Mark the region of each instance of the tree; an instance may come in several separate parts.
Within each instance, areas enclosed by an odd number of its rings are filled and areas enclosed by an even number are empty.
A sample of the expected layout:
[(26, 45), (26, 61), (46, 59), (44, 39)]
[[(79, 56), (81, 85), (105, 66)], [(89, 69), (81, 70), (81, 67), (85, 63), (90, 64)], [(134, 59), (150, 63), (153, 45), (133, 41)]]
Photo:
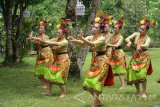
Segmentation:
[(12, 15), (13, 1), (11, 0), (6, 0), (4, 1), (0, 0), (0, 4), (2, 8), (3, 11), (2, 14), (3, 12), (4, 22), (6, 33), (6, 39), (7, 37), (6, 44), (6, 61), (9, 62), (9, 61), (13, 62), (15, 60), (14, 56), (13, 43), (12, 27)]
[[(23, 41), (21, 41), (21, 39), (23, 36), (23, 23), (24, 25), (23, 11), (27, 8), (28, 4), (32, 3), (36, 3), (43, 0), (35, 0), (34, 2), (31, 0), (0, 0), (0, 5), (2, 8), (2, 12), (4, 21), (4, 25), (6, 33), (6, 40), (5, 53), (5, 57), (4, 64), (11, 64), (18, 63), (21, 61), (22, 51), (21, 53), (23, 46)], [(18, 10), (19, 12), (20, 11), (18, 16), (17, 14)]]
[[(84, 63), (88, 50), (88, 48), (81, 47), (79, 46), (75, 46), (74, 44), (70, 43), (69, 46), (69, 55), (71, 59), (70, 74), (70, 75), (75, 77), (80, 78), (80, 73), (82, 69), (82, 67)], [(86, 26), (85, 30), (84, 35), (89, 35), (91, 34), (91, 30), (90, 26), (96, 15), (96, 11), (98, 10), (99, 6), (100, 0), (94, 0), (90, 2), (91, 4), (91, 8), (89, 13), (89, 17), (88, 17)], [(76, 23), (76, 17), (75, 12), (76, 0), (67, 0), (66, 13), (66, 18), (69, 18)], [(76, 31), (76, 27), (75, 25), (71, 33), (72, 36), (77, 37), (76, 35), (77, 35)]]

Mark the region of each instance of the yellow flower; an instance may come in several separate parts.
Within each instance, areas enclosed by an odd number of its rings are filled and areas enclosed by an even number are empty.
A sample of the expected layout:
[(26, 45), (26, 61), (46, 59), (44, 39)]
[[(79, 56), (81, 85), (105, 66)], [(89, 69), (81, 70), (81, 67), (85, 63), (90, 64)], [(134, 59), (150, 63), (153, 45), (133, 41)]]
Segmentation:
[(112, 19), (113, 17), (111, 15), (107, 18)]
[(123, 23), (123, 26), (126, 26), (126, 23)]
[(100, 17), (96, 17), (94, 21), (97, 22), (101, 21), (100, 20)]
[(51, 22), (51, 20), (49, 19), (45, 20), (48, 22)]
[(59, 27), (60, 29), (61, 24), (59, 24), (56, 26), (58, 30)]
[(114, 24), (115, 25), (119, 22), (117, 21), (115, 21)]
[(40, 26), (43, 25), (43, 21), (40, 21), (39, 24)]
[(151, 23), (155, 23), (155, 20), (153, 19), (152, 18)]
[(112, 20), (109, 20), (109, 25), (112, 25)]
[(140, 23), (141, 24), (145, 24), (145, 20), (141, 20)]

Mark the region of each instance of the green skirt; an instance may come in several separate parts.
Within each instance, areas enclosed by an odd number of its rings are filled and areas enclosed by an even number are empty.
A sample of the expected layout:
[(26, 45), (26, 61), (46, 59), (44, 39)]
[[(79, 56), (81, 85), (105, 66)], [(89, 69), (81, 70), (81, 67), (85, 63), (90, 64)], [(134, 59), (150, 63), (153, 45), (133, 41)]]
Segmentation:
[[(104, 86), (104, 83), (108, 73), (109, 65), (107, 62), (104, 62), (106, 58), (105, 54), (104, 56), (97, 58), (94, 59), (96, 60), (93, 60), (90, 68), (86, 73), (85, 79), (83, 85), (83, 89), (89, 91), (95, 91), (99, 93), (101, 93)], [(103, 63), (100, 67), (98, 64), (98, 61), (102, 61), (100, 62)]]
[(112, 53), (111, 60), (110, 58), (109, 62), (112, 68), (112, 70), (114, 74), (114, 75), (125, 74), (126, 74), (126, 62), (124, 53), (122, 49), (118, 49), (120, 50), (114, 50)]
[(128, 67), (127, 72), (127, 83), (130, 85), (131, 84), (144, 82), (146, 80), (147, 74), (150, 75), (151, 75), (153, 70), (152, 71), (151, 60), (149, 54), (143, 52), (141, 53), (136, 53), (133, 55)]
[(48, 70), (52, 64), (53, 62), (53, 54), (50, 48), (48, 47), (44, 47), (46, 48), (42, 48), (38, 53), (36, 62), (35, 75), (38, 76), (44, 76), (44, 75)]
[(49, 81), (54, 84), (61, 85), (68, 83), (67, 82), (68, 74), (70, 66), (70, 60), (68, 59), (63, 59), (65, 60), (62, 59), (60, 60), (56, 60), (52, 65), (48, 71), (48, 72), (45, 73), (44, 80), (45, 78), (48, 82)]

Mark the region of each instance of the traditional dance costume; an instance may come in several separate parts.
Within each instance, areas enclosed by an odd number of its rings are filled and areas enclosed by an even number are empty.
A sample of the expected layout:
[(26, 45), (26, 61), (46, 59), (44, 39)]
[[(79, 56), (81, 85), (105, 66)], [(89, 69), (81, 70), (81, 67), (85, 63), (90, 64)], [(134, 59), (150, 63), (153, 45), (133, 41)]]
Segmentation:
[(83, 85), (83, 89), (90, 91), (95, 91), (99, 93), (103, 92), (102, 91), (102, 89), (105, 83), (108, 72), (109, 65), (107, 59), (106, 55), (105, 54), (106, 46), (105, 37), (101, 36), (97, 38), (96, 38), (93, 36), (89, 36), (85, 38), (85, 39), (93, 42), (95, 46), (91, 47), (92, 53), (92, 60), (90, 68), (86, 73), (85, 78)]
[[(106, 35), (104, 32), (103, 36), (105, 37), (106, 43), (107, 44), (111, 42), (112, 35), (109, 31)], [(111, 56), (111, 52), (112, 48), (110, 47), (106, 47), (106, 52), (105, 53), (107, 57)]]
[(70, 61), (69, 57), (67, 53), (68, 45), (68, 41), (65, 39), (61, 40), (63, 41), (58, 41), (58, 39), (56, 38), (51, 40), (54, 41), (58, 43), (58, 46), (53, 46), (54, 61), (51, 67), (50, 68), (49, 72), (48, 73), (47, 71), (44, 77), (45, 79), (50, 81), (51, 82), (55, 84), (61, 85), (66, 84), (69, 70), (70, 65)]
[(150, 55), (148, 54), (147, 49), (149, 47), (150, 41), (150, 37), (146, 35), (146, 36), (142, 38), (143, 37), (141, 37), (139, 32), (135, 32), (137, 33), (134, 33), (130, 36), (127, 38), (126, 37), (126, 41), (130, 41), (131, 39), (136, 38), (134, 39), (134, 43), (137, 47), (137, 45), (142, 45), (146, 47), (146, 49), (143, 49), (138, 52), (135, 52), (133, 55), (128, 67), (127, 72), (127, 80), (128, 84), (139, 83), (140, 83), (146, 80), (147, 73), (149, 75), (153, 74), (152, 73), (152, 68)]
[(112, 48), (111, 57), (109, 61), (110, 65), (111, 65), (114, 75), (125, 74), (126, 74), (126, 63), (124, 51), (122, 50), (122, 46), (121, 46), (123, 42), (123, 36), (119, 34), (120, 35), (116, 38), (115, 39), (113, 35), (111, 39), (111, 44), (119, 46), (115, 48)]
[[(35, 74), (37, 76), (44, 77), (44, 75), (48, 70), (52, 64), (53, 62), (53, 54), (51, 48), (48, 46), (50, 45), (42, 44), (43, 43), (39, 44), (37, 42), (38, 46), (38, 53), (36, 61), (36, 65)], [(46, 35), (44, 39), (47, 39), (48, 38)]]

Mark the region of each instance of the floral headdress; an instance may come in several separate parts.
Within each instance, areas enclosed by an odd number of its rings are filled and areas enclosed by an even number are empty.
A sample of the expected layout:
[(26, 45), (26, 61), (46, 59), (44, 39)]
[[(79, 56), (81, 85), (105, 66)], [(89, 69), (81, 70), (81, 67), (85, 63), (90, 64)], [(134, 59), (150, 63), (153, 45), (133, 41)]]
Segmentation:
[(98, 11), (96, 15), (96, 17), (94, 21), (98, 23), (100, 23), (101, 26), (104, 26), (105, 24), (114, 25), (121, 25), (119, 26), (123, 27), (127, 25), (124, 23), (125, 18), (122, 14), (117, 21), (115, 20), (114, 20), (113, 16), (109, 15), (108, 17), (108, 15)]
[(146, 18), (148, 17), (143, 17), (145, 18), (140, 21), (140, 25), (147, 25), (145, 26), (150, 27), (152, 24), (152, 26), (156, 26), (156, 22), (153, 18), (151, 21)]
[(49, 19), (41, 21), (37, 24), (40, 26), (44, 26), (46, 28), (49, 26), (50, 27), (54, 26), (53, 25), (52, 21)]
[(57, 24), (57, 29), (61, 29), (65, 32), (67, 32), (74, 27), (72, 27), (72, 23), (71, 19), (61, 18), (58, 25)]
[(94, 20), (95, 23), (99, 23), (101, 27), (104, 27), (106, 23), (107, 25), (108, 23), (108, 19), (109, 21), (108, 15), (103, 13), (99, 11), (97, 11), (96, 16), (96, 18)]
[(125, 21), (124, 23), (125, 18), (122, 14), (116, 22), (116, 20), (112, 20), (112, 21), (114, 25), (118, 25), (122, 27), (126, 26)]

